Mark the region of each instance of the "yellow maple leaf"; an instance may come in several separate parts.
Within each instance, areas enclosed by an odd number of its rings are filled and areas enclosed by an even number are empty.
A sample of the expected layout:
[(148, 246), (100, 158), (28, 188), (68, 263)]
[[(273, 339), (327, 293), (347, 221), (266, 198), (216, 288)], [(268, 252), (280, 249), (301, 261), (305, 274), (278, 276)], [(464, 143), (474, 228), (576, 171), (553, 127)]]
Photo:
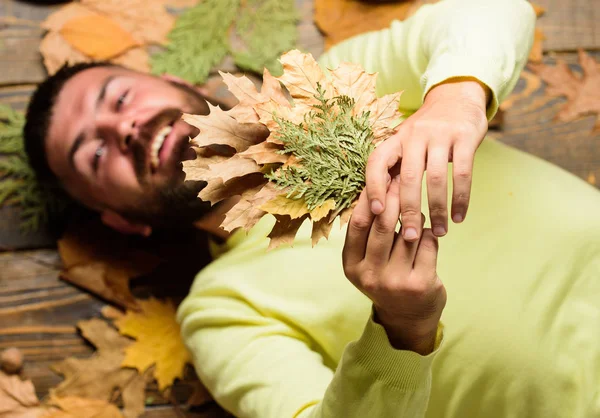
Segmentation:
[(319, 206), (314, 209), (310, 212), (311, 219), (316, 222), (320, 221), (322, 219), (328, 215), (330, 211), (334, 209), (336, 205), (335, 200), (329, 199)]
[(273, 199), (261, 205), (259, 208), (268, 213), (280, 215), (289, 215), (293, 219), (299, 218), (309, 212), (307, 205), (303, 199), (295, 199), (289, 198), (283, 195), (278, 195)]
[(176, 308), (171, 302), (165, 302), (152, 298), (147, 300), (139, 300), (141, 312), (127, 311), (126, 315), (116, 320), (115, 324), (121, 334), (134, 338), (136, 341), (125, 349), (125, 358), (121, 366), (134, 368), (142, 373), (150, 367), (155, 364), (154, 375), (161, 391), (172, 385), (175, 379), (183, 377), (185, 365), (191, 361), (191, 357), (181, 338), (179, 325), (176, 320)]
[(132, 35), (115, 22), (109, 18), (98, 14), (91, 14), (86, 16), (76, 17), (66, 22), (58, 32), (74, 47), (89, 57), (100, 60), (106, 60), (122, 54), (127, 50), (138, 45)]

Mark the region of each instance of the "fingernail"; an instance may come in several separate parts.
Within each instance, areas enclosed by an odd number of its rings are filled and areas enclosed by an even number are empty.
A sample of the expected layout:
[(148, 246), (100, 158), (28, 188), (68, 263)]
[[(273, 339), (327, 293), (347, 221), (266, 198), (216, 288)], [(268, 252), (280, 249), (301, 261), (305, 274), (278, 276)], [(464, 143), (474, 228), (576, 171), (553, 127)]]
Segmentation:
[(375, 199), (375, 200), (372, 201), (371, 205), (371, 209), (373, 213), (377, 215), (381, 213), (383, 210), (383, 206), (381, 202)]
[(414, 228), (409, 228), (404, 231), (404, 238), (407, 240), (413, 240), (418, 238), (418, 234), (416, 229)]
[(454, 214), (452, 218), (455, 223), (461, 223), (463, 220), (463, 216), (460, 214)]
[(435, 236), (442, 236), (446, 235), (446, 230), (444, 226), (435, 226), (433, 230)]

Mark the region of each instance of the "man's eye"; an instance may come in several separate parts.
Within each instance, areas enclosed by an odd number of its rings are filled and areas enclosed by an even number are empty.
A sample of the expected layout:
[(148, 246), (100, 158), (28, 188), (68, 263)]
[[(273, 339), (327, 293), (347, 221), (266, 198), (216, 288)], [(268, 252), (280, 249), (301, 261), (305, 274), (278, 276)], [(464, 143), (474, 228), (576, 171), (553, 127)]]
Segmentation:
[(105, 152), (105, 147), (104, 143), (101, 143), (96, 150), (94, 155), (93, 164), (93, 172), (97, 172), (100, 159), (104, 154)]
[(125, 103), (125, 101), (129, 92), (129, 90), (128, 90), (121, 94), (117, 100), (116, 105), (116, 110), (119, 111), (124, 103)]

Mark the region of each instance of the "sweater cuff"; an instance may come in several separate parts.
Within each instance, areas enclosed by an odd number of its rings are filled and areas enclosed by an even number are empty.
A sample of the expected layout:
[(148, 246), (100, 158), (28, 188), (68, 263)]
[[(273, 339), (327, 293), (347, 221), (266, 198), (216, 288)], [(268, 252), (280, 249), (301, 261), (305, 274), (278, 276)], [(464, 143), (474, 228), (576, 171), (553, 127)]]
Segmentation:
[(379, 324), (375, 322), (371, 316), (360, 339), (349, 345), (347, 354), (353, 357), (355, 361), (367, 370), (376, 375), (377, 379), (399, 389), (413, 391), (430, 385), (432, 363), (439, 350), (443, 340), (443, 325), (439, 323), (434, 351), (426, 357), (414, 352), (405, 350), (397, 350), (391, 346), (385, 329)]
[(467, 56), (458, 56), (445, 53), (435, 58), (430, 62), (426, 72), (421, 78), (421, 82), (424, 92), (422, 99), (424, 102), (425, 97), (431, 89), (444, 82), (452, 78), (469, 77), (473, 77), (485, 85), (490, 89), (492, 96), (486, 112), (489, 122), (494, 117), (499, 107), (499, 93), (508, 81), (497, 64), (491, 60), (481, 57)]

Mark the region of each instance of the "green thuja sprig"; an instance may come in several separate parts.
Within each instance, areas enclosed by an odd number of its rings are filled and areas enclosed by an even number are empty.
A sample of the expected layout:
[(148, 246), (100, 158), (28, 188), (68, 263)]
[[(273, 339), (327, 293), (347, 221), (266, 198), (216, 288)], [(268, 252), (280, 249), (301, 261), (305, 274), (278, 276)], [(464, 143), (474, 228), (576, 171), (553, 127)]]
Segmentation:
[(280, 128), (277, 138), (283, 142), (285, 148), (280, 152), (294, 155), (299, 161), (299, 166), (291, 165), (266, 175), (267, 179), (273, 181), (278, 187), (287, 191), (287, 197), (297, 199), (304, 198), (309, 211), (321, 205), (327, 200), (332, 199), (336, 202), (335, 210), (339, 211), (349, 207), (365, 186), (365, 172), (367, 160), (374, 148), (373, 141), (373, 134), (369, 121), (369, 111), (355, 116), (351, 114), (355, 104), (353, 99), (347, 96), (339, 96), (327, 99), (323, 88), (318, 83), (315, 97), (319, 101), (305, 117), (303, 123), (296, 124), (278, 117), (274, 117)]
[(0, 105), (0, 208), (11, 205), (18, 205), (21, 209), (21, 229), (25, 232), (32, 232), (38, 230), (48, 219), (49, 210), (60, 210), (62, 203), (50, 197), (42, 189), (36, 180), (35, 174), (29, 165), (23, 142), (23, 129), (25, 122), (24, 114), (14, 111), (10, 106)]

